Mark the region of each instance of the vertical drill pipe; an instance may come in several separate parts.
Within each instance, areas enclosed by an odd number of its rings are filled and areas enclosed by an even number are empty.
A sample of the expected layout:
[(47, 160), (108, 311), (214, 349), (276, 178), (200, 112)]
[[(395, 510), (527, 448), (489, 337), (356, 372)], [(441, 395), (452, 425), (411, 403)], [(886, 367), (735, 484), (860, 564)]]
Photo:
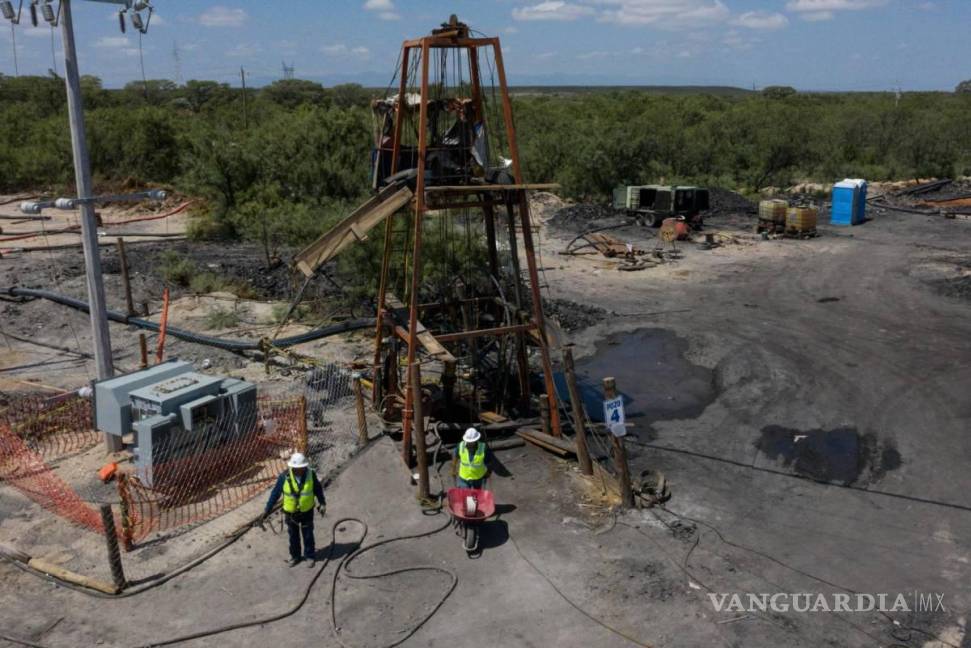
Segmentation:
[[(523, 189), (520, 193), (519, 205), (525, 251), (530, 281), (534, 322), (538, 329), (546, 390), (549, 401), (552, 432), (556, 437), (561, 435), (560, 423), (548, 343), (542, 306), (529, 213), (527, 193)], [(510, 99), (507, 85), (499, 39), (495, 38), (493, 42), (497, 73), (499, 79), (504, 118), (510, 155), (516, 184), (525, 183), (521, 168)]]
[[(163, 291), (163, 304), (159, 327), (159, 333), (156, 354), (156, 364), (161, 363), (164, 356), (164, 348), (166, 339), (167, 323), (169, 306), (170, 294), (167, 286)], [(265, 355), (268, 357), (268, 353)]]
[(584, 411), (577, 384), (572, 349), (566, 347), (563, 351), (563, 367), (572, 407), (575, 442), (577, 450), (578, 461), (582, 474), (589, 476), (593, 474), (592, 464), (589, 453), (586, 436)]
[(491, 199), (483, 205), (483, 211), (487, 240), (487, 248), (490, 272), (497, 282), (499, 281), (499, 269), (494, 210)]
[[(377, 302), (374, 363), (375, 372), (381, 366), (381, 347), (383, 336), (385, 300), (390, 262), (393, 249), (393, 231), (394, 220), (393, 215), (387, 218), (385, 224), (385, 238)], [(391, 174), (396, 173), (400, 151), (401, 134), (406, 105), (405, 96), (407, 85), (410, 48), (403, 46), (400, 82), (397, 104), (395, 108), (395, 121), (393, 131)], [(372, 390), (372, 402), (376, 407), (380, 402), (378, 381), (375, 380)]]
[(358, 445), (362, 447), (367, 444), (368, 438), (368, 433), (367, 424), (364, 406), (364, 402), (360, 375), (355, 374), (353, 377), (353, 389), (355, 397), (357, 419), (358, 425)]
[(548, 436), (550, 433), (550, 412), (549, 401), (546, 394), (541, 394), (539, 397), (539, 407), (541, 426), (541, 431)]
[(123, 238), (117, 237), (117, 243), (120, 267), (126, 301), (127, 315), (132, 316), (136, 315), (134, 308), (127, 257), (125, 249), (125, 243)]
[[(518, 255), (518, 248), (516, 238), (514, 209), (511, 202), (506, 203), (508, 231), (508, 236), (513, 272), (514, 297), (517, 311), (516, 318), (519, 324), (519, 313), (523, 308), (522, 298), (521, 271)], [(529, 368), (526, 347), (525, 334), (519, 332), (516, 336), (516, 349), (520, 396), (521, 404), (526, 408), (529, 403)]]
[[(618, 475), (618, 481), (622, 505), (627, 508), (634, 508), (634, 499), (632, 490), (627, 456), (623, 438), (615, 435), (611, 432), (611, 438), (613, 446), (614, 458)], [(604, 396), (605, 400), (616, 398), (617, 394), (616, 383), (614, 377), (604, 377), (603, 382)]]
[(418, 495), (419, 500), (425, 501), (430, 499), (429, 484), (428, 461), (425, 439), (425, 429), (423, 407), (423, 396), (421, 386), (420, 364), (415, 363), (410, 366), (410, 378), (415, 390), (413, 406), (414, 412), (414, 438), (417, 458), (418, 484), (419, 488)]
[(140, 369), (144, 369), (148, 367), (148, 362), (147, 339), (145, 333), (139, 333), (139, 341), (140, 361), (139, 365)]
[(126, 581), (123, 569), (116, 530), (111, 506), (107, 504), (100, 505), (100, 510), (108, 554), (108, 560), (112, 575), (113, 583), (119, 592), (126, 587)]
[(421, 40), (421, 94), (416, 189), (413, 242), (411, 286), (409, 300), (408, 348), (407, 353), (409, 371), (405, 397), (405, 404), (403, 415), (402, 455), (407, 465), (411, 467), (411, 418), (416, 386), (412, 383), (410, 367), (416, 362), (418, 297), (421, 275), (422, 260), (421, 256), (422, 228), (425, 205), (425, 171), (428, 131), (427, 127), (429, 92), (429, 44), (426, 38)]

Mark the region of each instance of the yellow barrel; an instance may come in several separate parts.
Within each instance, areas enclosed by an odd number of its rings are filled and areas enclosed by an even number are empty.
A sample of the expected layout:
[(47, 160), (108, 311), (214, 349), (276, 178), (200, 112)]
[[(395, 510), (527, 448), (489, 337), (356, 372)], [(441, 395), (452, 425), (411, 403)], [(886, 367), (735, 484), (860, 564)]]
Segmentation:
[(786, 229), (802, 232), (812, 231), (816, 229), (818, 210), (814, 207), (794, 207), (788, 209), (786, 221)]
[(765, 221), (771, 221), (780, 224), (786, 223), (786, 215), (788, 204), (787, 200), (775, 199), (763, 200), (759, 202), (759, 219)]

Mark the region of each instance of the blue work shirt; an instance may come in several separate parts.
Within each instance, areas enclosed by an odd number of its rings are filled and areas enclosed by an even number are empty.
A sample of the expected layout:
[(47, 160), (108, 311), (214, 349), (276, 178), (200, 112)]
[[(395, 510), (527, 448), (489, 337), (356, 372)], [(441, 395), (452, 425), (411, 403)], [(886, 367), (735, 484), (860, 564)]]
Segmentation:
[[(298, 478), (295, 472), (294, 476), (296, 481), (296, 489), (299, 494), (307, 475), (313, 475), (314, 480), (313, 487), (313, 492), (319, 505), (326, 505), (326, 502), (322, 485), (317, 476), (316, 472), (308, 468), (303, 478)], [(279, 476), (270, 494), (265, 510), (266, 515), (270, 513), (283, 492), (284, 484), (289, 475), (290, 470), (285, 470)]]

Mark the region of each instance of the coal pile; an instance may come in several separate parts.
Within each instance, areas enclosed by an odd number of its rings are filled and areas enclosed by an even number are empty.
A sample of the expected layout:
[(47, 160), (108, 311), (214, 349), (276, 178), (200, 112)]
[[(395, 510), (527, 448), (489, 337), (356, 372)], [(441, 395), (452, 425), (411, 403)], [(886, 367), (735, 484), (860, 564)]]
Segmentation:
[(754, 215), (758, 213), (758, 208), (757, 204), (738, 193), (730, 190), (716, 187), (711, 187), (709, 190), (709, 196), (710, 208), (705, 217), (738, 214), (747, 214)]
[(607, 311), (598, 307), (586, 304), (582, 304), (564, 299), (549, 299), (543, 301), (544, 313), (557, 321), (563, 330), (570, 332), (597, 324), (607, 318)]
[(630, 220), (623, 212), (617, 211), (605, 205), (588, 204), (584, 203), (567, 206), (556, 211), (547, 224), (564, 231), (577, 233), (614, 225), (622, 225)]

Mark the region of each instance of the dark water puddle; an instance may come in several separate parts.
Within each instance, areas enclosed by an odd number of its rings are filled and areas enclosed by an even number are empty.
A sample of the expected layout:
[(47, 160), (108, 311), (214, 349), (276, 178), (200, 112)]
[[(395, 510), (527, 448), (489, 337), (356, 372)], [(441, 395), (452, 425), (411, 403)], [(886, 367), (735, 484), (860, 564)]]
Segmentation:
[(830, 430), (817, 429), (800, 430), (771, 425), (763, 428), (755, 446), (769, 458), (782, 460), (784, 466), (791, 468), (796, 473), (818, 481), (842, 483), (848, 485), (858, 482), (864, 475), (868, 482), (876, 481), (888, 472), (901, 466), (901, 455), (891, 442), (882, 442), (872, 433), (861, 435), (855, 427), (841, 427)]
[[(595, 354), (576, 362), (580, 395), (591, 418), (596, 421), (603, 421), (602, 399), (602, 379), (613, 375), (625, 400), (626, 418), (638, 420), (638, 431), (644, 434), (647, 426), (654, 421), (697, 417), (717, 397), (712, 370), (693, 364), (684, 357), (689, 344), (670, 330), (649, 328), (629, 333), (613, 334), (597, 345)], [(562, 375), (556, 375), (558, 392), (566, 397), (567, 391)]]

